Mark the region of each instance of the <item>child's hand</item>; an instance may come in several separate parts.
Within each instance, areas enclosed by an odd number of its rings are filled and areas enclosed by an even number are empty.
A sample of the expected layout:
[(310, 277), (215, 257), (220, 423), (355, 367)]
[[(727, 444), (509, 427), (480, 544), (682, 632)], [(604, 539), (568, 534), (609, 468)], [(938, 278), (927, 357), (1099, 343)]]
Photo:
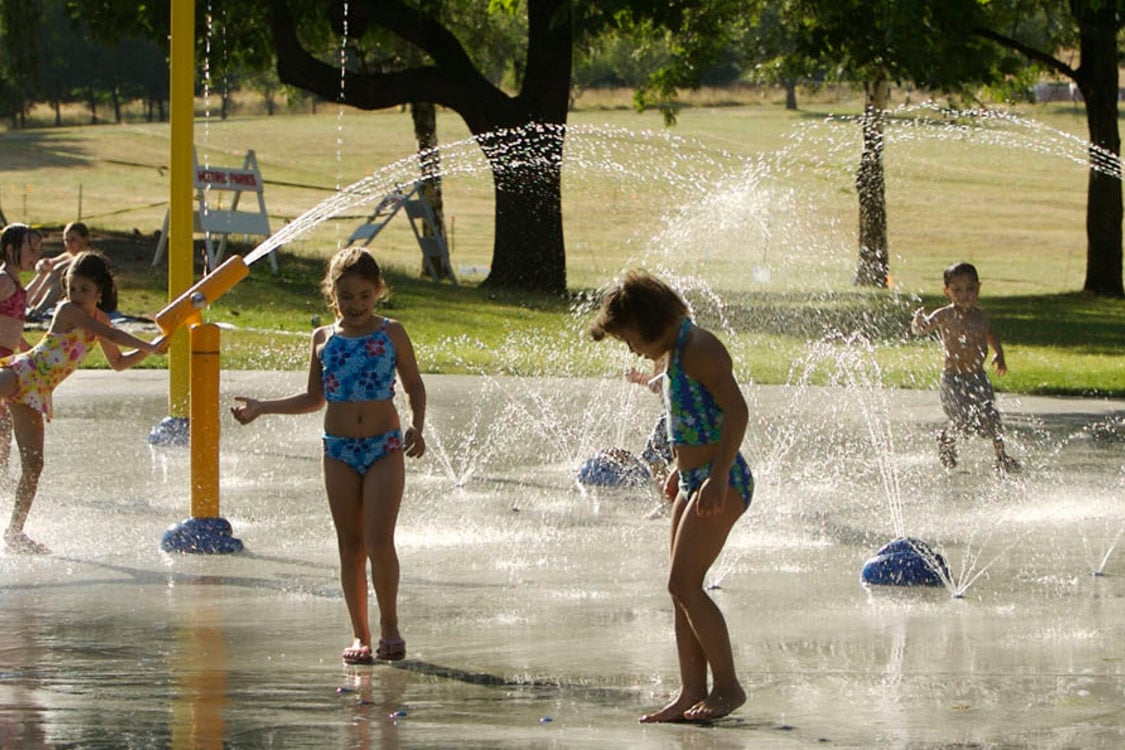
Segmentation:
[(911, 325), (911, 331), (915, 333), (921, 332), (926, 322), (925, 308), (919, 308), (914, 314)]
[(628, 382), (639, 385), (647, 385), (650, 379), (650, 376), (630, 366), (625, 373), (625, 378)]
[(674, 502), (679, 492), (679, 477), (678, 470), (672, 469), (665, 478), (663, 492), (669, 502)]
[(171, 342), (170, 336), (160, 335), (152, 341), (153, 348), (153, 353), (162, 354), (166, 354), (170, 348)]
[(1007, 369), (1003, 353), (996, 353), (992, 361), (995, 372), (1000, 375), (1006, 375)]
[(631, 367), (625, 373), (626, 380), (631, 383), (644, 386), (654, 393), (659, 393), (661, 388), (660, 383), (660, 375), (655, 375), (651, 373), (646, 373)]
[(258, 400), (246, 397), (238, 396), (234, 396), (236, 401), (241, 402), (242, 406), (231, 407), (230, 412), (238, 422), (245, 425), (251, 422), (262, 414), (261, 404)]
[(412, 426), (406, 429), (403, 441), (403, 445), (406, 456), (413, 458), (420, 458), (424, 453), (426, 448), (424, 439), (420, 430), (417, 430)]
[(713, 481), (713, 477), (708, 477), (695, 495), (696, 515), (701, 518), (706, 518), (721, 513), (726, 494), (726, 483), (721, 481)]

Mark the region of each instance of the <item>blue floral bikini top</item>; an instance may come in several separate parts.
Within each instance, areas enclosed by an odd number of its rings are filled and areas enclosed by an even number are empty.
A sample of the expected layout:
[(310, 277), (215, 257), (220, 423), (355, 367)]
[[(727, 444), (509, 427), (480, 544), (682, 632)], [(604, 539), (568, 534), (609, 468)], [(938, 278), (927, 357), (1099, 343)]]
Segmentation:
[(676, 342), (669, 355), (663, 382), (663, 395), (667, 417), (667, 435), (671, 444), (692, 446), (713, 444), (719, 440), (724, 415), (710, 392), (699, 382), (687, 375), (682, 366), (682, 356), (688, 333), (694, 325), (690, 318), (685, 318), (680, 328)]
[(387, 321), (385, 318), (381, 327), (371, 333), (360, 337), (347, 337), (335, 332), (323, 346), (320, 353), (323, 391), (327, 402), (354, 402), (376, 400), (387, 400), (393, 398), (396, 362), (396, 354), (394, 344), (386, 330)]

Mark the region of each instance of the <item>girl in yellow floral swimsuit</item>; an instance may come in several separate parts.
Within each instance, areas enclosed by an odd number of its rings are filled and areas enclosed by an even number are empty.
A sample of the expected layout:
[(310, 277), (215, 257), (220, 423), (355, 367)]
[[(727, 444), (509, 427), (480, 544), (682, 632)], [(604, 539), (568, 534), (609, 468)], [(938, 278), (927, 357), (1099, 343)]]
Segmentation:
[[(112, 326), (101, 308), (113, 310), (117, 305), (117, 290), (107, 259), (95, 251), (81, 253), (72, 261), (66, 275), (67, 299), (58, 306), (49, 328), (39, 343), (28, 351), (0, 359), (0, 396), (9, 406), (21, 461), (21, 473), (10, 523), (3, 537), (10, 552), (46, 553), (49, 549), (27, 537), (23, 530), (43, 467), (44, 421), (52, 418), (52, 394), (55, 388), (78, 367), (96, 344), (100, 345), (107, 361), (116, 370), (124, 370), (140, 362), (150, 354), (165, 349), (162, 339), (149, 343)], [(118, 346), (136, 347), (135, 351), (123, 353)]]

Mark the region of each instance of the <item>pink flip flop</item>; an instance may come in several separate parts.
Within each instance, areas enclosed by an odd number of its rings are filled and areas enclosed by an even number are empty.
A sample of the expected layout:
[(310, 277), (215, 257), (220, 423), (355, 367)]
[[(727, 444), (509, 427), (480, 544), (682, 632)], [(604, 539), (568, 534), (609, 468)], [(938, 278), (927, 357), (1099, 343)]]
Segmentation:
[(344, 649), (341, 655), (344, 663), (351, 665), (368, 665), (374, 663), (374, 659), (370, 646), (364, 645), (359, 647), (349, 647)]

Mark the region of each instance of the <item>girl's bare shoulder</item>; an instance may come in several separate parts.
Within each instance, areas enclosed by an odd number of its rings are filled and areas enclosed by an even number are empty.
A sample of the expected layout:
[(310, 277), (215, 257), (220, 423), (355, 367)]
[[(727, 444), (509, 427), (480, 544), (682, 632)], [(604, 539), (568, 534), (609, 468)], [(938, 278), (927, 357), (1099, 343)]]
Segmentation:
[(398, 319), (385, 318), (385, 329), (387, 333), (396, 343), (405, 340), (410, 340), (404, 326)]
[(731, 367), (731, 361), (729, 353), (725, 345), (715, 334), (708, 330), (697, 326), (689, 332), (684, 348), (681, 361), (686, 372), (694, 378), (702, 380), (705, 373), (717, 371), (729, 371)]
[(48, 329), (49, 333), (66, 333), (79, 326), (82, 321), (88, 321), (90, 318), (80, 306), (69, 300), (63, 299), (56, 307)]
[(693, 326), (689, 332), (685, 344), (685, 354), (690, 354), (696, 352), (706, 353), (718, 350), (725, 351), (725, 347), (719, 337), (707, 329), (699, 326)]

